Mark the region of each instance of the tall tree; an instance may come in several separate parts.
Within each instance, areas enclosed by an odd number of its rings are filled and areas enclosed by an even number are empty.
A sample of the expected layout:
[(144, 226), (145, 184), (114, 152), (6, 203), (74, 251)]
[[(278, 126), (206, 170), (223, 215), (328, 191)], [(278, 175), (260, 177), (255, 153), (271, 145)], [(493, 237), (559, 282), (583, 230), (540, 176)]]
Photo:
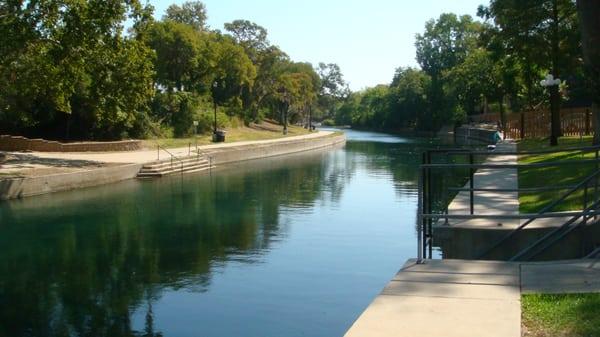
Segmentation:
[(592, 108), (595, 121), (594, 126), (595, 131), (593, 141), (595, 145), (600, 144), (600, 19), (600, 2), (593, 0), (577, 0), (577, 11), (580, 22), (583, 54), (586, 72), (591, 95), (593, 99), (593, 104)]
[(470, 16), (466, 15), (458, 17), (454, 14), (441, 14), (437, 20), (431, 20), (426, 23), (424, 33), (416, 36), (417, 61), (421, 67), (431, 78), (430, 92), (428, 94), (431, 104), (428, 119), (432, 122), (427, 125), (433, 130), (437, 130), (443, 123), (449, 121), (454, 108), (451, 100), (446, 99), (443, 89), (444, 85), (444, 73), (465, 61), (469, 52), (476, 47), (480, 25), (474, 22)]
[(236, 20), (225, 24), (226, 31), (228, 31), (238, 44), (242, 46), (255, 67), (257, 74), (253, 86), (247, 88), (242, 93), (242, 100), (244, 108), (251, 112), (251, 119), (258, 119), (260, 109), (264, 108), (266, 100), (269, 96), (275, 93), (274, 80), (277, 76), (275, 72), (278, 64), (289, 62), (289, 57), (277, 47), (270, 44), (267, 31), (264, 27), (246, 20)]
[(333, 63), (325, 64), (327, 63), (319, 63), (317, 71), (320, 77), (319, 104), (327, 117), (331, 118), (335, 116), (335, 112), (336, 108), (344, 97), (348, 95), (348, 88), (340, 68), (337, 64)]
[(132, 37), (123, 36), (124, 22), (129, 18), (135, 25), (148, 18), (140, 13), (149, 11), (137, 1), (92, 1), (70, 2), (50, 1), (18, 1), (4, 2), (0, 5), (3, 11), (0, 16), (0, 54), (0, 85), (3, 89), (0, 93), (0, 127), (6, 132), (22, 132), (29, 135), (64, 138), (117, 138), (133, 131), (136, 119), (147, 111), (147, 104), (152, 94), (152, 75), (151, 52), (147, 47)]
[(176, 4), (170, 5), (166, 11), (166, 15), (162, 18), (189, 25), (198, 31), (206, 30), (206, 26), (207, 14), (205, 5), (200, 1), (187, 1), (180, 6)]

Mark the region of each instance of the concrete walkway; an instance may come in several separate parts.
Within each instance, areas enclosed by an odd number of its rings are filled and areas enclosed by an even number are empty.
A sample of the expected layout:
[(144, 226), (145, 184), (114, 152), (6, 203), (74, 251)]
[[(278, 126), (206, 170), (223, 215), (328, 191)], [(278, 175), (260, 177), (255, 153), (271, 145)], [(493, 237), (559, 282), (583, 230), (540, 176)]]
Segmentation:
[(417, 336), (440, 337), (521, 337), (521, 289), (525, 292), (600, 292), (600, 262), (596, 260), (580, 260), (546, 263), (531, 263), (461, 260), (427, 260), (425, 264), (416, 264), (414, 260), (409, 260), (396, 276), (391, 280), (378, 297), (374, 300), (346, 333), (345, 337), (412, 337)]
[[(474, 203), (474, 214), (484, 215), (499, 214), (497, 215), (519, 214), (519, 209), (518, 192), (475, 192), (473, 201)], [(514, 189), (518, 188), (518, 169), (478, 169), (474, 175), (474, 188)], [(484, 228), (485, 227), (498, 227), (499, 222), (504, 227), (516, 227), (520, 223), (518, 219), (513, 220), (476, 219), (472, 220), (449, 220), (451, 226)], [(470, 214), (470, 193), (467, 191), (460, 191), (450, 204), (448, 208), (448, 214)], [(517, 155), (505, 154), (507, 155), (492, 155), (484, 162), (487, 164), (517, 164), (518, 160)], [(511, 142), (506, 142), (497, 144), (496, 153), (507, 152), (516, 152), (516, 144)], [(465, 187), (469, 188), (469, 182)]]
[[(31, 152), (25, 153), (16, 152), (13, 154), (24, 158), (23, 160), (10, 163), (3, 164), (1, 171), (5, 173), (16, 172), (22, 169), (56, 167), (55, 162), (60, 164), (59, 167), (67, 167), (69, 163), (73, 163), (75, 168), (81, 167), (83, 163), (90, 167), (96, 164), (130, 164), (134, 163), (141, 164), (152, 162), (157, 160), (157, 149), (150, 150), (131, 151), (121, 152), (72, 152), (68, 153), (60, 152)], [(310, 134), (265, 140), (232, 142), (233, 143), (223, 143), (199, 146), (199, 151), (208, 152), (228, 148), (253, 144), (259, 145), (280, 143), (324, 137), (334, 133), (330, 131), (319, 131)], [(189, 155), (189, 148), (187, 147), (171, 148), (167, 150), (178, 157), (184, 157)], [(170, 155), (161, 149), (160, 154), (160, 159), (168, 159)], [(8, 152), (9, 156), (14, 153)], [(191, 150), (196, 150), (193, 146)]]

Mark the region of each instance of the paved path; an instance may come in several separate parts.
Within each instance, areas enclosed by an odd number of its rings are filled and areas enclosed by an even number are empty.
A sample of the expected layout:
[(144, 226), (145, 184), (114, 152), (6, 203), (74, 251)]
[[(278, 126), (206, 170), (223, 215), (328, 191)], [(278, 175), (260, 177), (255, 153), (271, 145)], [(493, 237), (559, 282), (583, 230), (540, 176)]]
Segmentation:
[[(64, 168), (69, 167), (71, 163), (74, 169), (79, 169), (84, 166), (89, 167), (105, 164), (144, 163), (152, 162), (157, 160), (157, 149), (150, 150), (131, 151), (121, 152), (72, 152), (68, 153), (58, 152), (30, 152), (26, 153), (16, 152), (8, 152), (9, 156), (22, 158), (22, 160), (16, 160), (2, 165), (0, 172), (8, 173), (15, 172), (25, 169)], [(207, 152), (227, 148), (253, 144), (260, 145), (314, 138), (327, 136), (333, 133), (332, 131), (320, 131), (304, 135), (265, 140), (232, 142), (233, 143), (223, 143), (199, 146), (199, 150)], [(168, 149), (168, 151), (179, 157), (188, 156), (190, 148), (186, 147)], [(160, 159), (166, 159), (170, 157), (166, 152), (161, 150), (160, 155)]]
[[(500, 215), (519, 214), (519, 209), (518, 192), (474, 192), (474, 213), (485, 215), (496, 214)], [(517, 169), (478, 169), (474, 175), (474, 188), (518, 189), (518, 176)], [(453, 220), (449, 221), (450, 225), (464, 227), (498, 227), (498, 223), (502, 223), (503, 227), (515, 227), (519, 225), (519, 220), (478, 220)], [(470, 193), (467, 191), (460, 191), (447, 209), (449, 214), (470, 214)], [(516, 155), (505, 154), (507, 155), (493, 155), (489, 156), (485, 163), (488, 164), (517, 164), (518, 160)], [(512, 142), (498, 143), (495, 152), (499, 153), (504, 152), (516, 152), (516, 144)], [(466, 188), (470, 187), (467, 183)]]
[(521, 337), (521, 287), (526, 292), (600, 292), (600, 260), (581, 260), (547, 263), (531, 263), (461, 260), (427, 260), (425, 264), (415, 264), (415, 260), (409, 260), (400, 271), (368, 307), (347, 332), (345, 337), (412, 337), (417, 336), (440, 337)]

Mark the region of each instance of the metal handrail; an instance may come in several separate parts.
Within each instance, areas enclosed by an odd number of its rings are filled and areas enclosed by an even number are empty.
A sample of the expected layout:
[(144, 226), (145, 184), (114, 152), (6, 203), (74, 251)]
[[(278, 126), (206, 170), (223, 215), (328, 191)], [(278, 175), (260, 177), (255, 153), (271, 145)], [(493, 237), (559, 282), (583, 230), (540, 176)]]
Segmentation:
[(181, 165), (180, 172), (181, 173), (183, 174), (183, 159), (175, 155), (162, 146), (158, 143), (157, 144), (157, 160), (161, 161), (160, 160), (160, 151), (161, 149), (170, 155), (171, 165), (172, 168), (173, 166), (173, 158), (174, 158), (179, 161)]
[[(496, 188), (498, 189), (492, 188), (475, 188), (471, 190), (479, 192), (531, 192), (548, 191), (565, 190), (573, 188), (576, 185), (565, 185), (561, 186), (551, 186), (543, 187), (521, 188)], [(462, 188), (456, 187), (448, 187), (448, 191), (455, 191), (459, 192), (464, 191), (469, 191), (472, 189), (463, 187)]]
[(469, 153), (475, 155), (525, 155), (546, 154), (550, 153), (573, 152), (587, 152), (600, 151), (600, 145), (596, 146), (584, 147), (577, 147), (557, 149), (540, 150), (532, 151), (473, 151), (466, 149), (455, 148), (443, 149), (432, 149), (426, 150), (432, 153), (462, 154)]
[(559, 227), (553, 230), (542, 237), (532, 244), (521, 251), (516, 255), (511, 258), (510, 261), (516, 261), (527, 254), (533, 249), (544, 242), (555, 234), (566, 228), (568, 228), (563, 234), (549, 242), (546, 242), (546, 245), (529, 257), (533, 257), (542, 252), (549, 247), (582, 224), (586, 222), (582, 221), (578, 225), (573, 226), (569, 226), (576, 221), (582, 216), (584, 216), (584, 221), (586, 216), (594, 215), (599, 213), (593, 211), (589, 211), (597, 208), (600, 204), (600, 200), (598, 200), (578, 214), (574, 216), (568, 221)]
[[(498, 220), (523, 219), (534, 219), (569, 217), (579, 215), (584, 211), (567, 211), (565, 212), (554, 212), (538, 213), (530, 214), (532, 213), (518, 214), (480, 214), (476, 215), (464, 214), (444, 214), (446, 213), (438, 214), (433, 213), (431, 214), (421, 214), (422, 218), (429, 219), (465, 220), (478, 219)], [(600, 215), (600, 211), (588, 212), (593, 215)], [(513, 230), (517, 231), (526, 226), (521, 225)], [(530, 224), (526, 222), (523, 224)]]
[[(420, 205), (418, 213), (419, 229), (419, 262), (427, 252), (428, 247), (431, 256), (431, 246), (427, 247), (427, 243), (431, 244), (432, 235), (431, 225), (434, 220), (445, 219), (447, 224), (449, 219), (529, 219), (514, 229), (482, 254), (479, 259), (488, 254), (538, 218), (550, 218), (573, 217), (559, 228), (564, 228), (583, 216), (585, 221), (588, 217), (596, 217), (600, 212), (591, 208), (597, 205), (600, 201), (594, 202), (592, 206), (587, 207), (587, 189), (591, 180), (596, 178), (596, 184), (600, 170), (598, 166), (600, 162), (599, 156), (600, 146), (591, 147), (567, 148), (556, 150), (550, 150), (511, 152), (474, 151), (462, 149), (441, 149), (429, 150), (423, 154), (423, 163), (419, 171), (419, 201)], [(472, 199), (474, 191), (520, 192), (524, 191), (567, 190), (560, 198), (554, 201), (535, 214), (501, 215), (488, 214), (484, 215), (473, 215), (473, 208), (471, 200), (471, 215), (459, 215), (439, 214), (434, 214), (426, 211), (431, 211), (431, 200), (424, 197), (431, 197), (431, 182), (426, 178), (430, 176), (431, 169), (437, 168), (463, 168), (471, 170), (470, 188), (448, 188), (448, 190), (459, 191), (469, 191)], [(511, 168), (509, 169), (551, 167), (583, 164), (596, 164), (596, 171), (577, 184), (572, 186), (541, 187), (537, 188), (496, 189), (474, 188), (473, 184), (474, 172), (476, 168), (492, 169)], [(586, 159), (520, 164), (473, 164), (473, 155), (522, 155), (569, 152), (571, 151), (588, 152), (596, 151), (595, 159)], [(571, 212), (550, 212), (559, 204), (582, 187), (585, 187), (584, 196), (584, 210)], [(431, 157), (432, 153), (443, 153), (469, 156), (470, 164), (431, 164)], [(544, 236), (543, 240), (549, 238)]]
[[(598, 170), (587, 177), (564, 194), (558, 199), (547, 205), (537, 212), (538, 215), (546, 213), (551, 214), (552, 213), (547, 213), (559, 204), (576, 191), (582, 187), (587, 187), (588, 184), (592, 179), (597, 178), (600, 173), (600, 170)], [(493, 245), (487, 250), (482, 253), (479, 257), (481, 258), (502, 244), (511, 237), (537, 219), (533, 217), (527, 221), (522, 224), (509, 233)]]
[(523, 164), (423, 164), (419, 167), (424, 168), (477, 168), (490, 169), (513, 168), (533, 168), (552, 167), (556, 166), (577, 165), (595, 163), (600, 163), (600, 159), (583, 159), (579, 160), (570, 160), (554, 162), (546, 162)]

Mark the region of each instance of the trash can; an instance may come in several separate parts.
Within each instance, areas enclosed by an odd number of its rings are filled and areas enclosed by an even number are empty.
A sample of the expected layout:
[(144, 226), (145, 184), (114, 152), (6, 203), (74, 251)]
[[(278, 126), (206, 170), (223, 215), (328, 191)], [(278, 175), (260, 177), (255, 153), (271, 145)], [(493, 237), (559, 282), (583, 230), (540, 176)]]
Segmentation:
[(213, 142), (225, 142), (225, 135), (226, 131), (222, 130), (217, 130), (213, 135)]

